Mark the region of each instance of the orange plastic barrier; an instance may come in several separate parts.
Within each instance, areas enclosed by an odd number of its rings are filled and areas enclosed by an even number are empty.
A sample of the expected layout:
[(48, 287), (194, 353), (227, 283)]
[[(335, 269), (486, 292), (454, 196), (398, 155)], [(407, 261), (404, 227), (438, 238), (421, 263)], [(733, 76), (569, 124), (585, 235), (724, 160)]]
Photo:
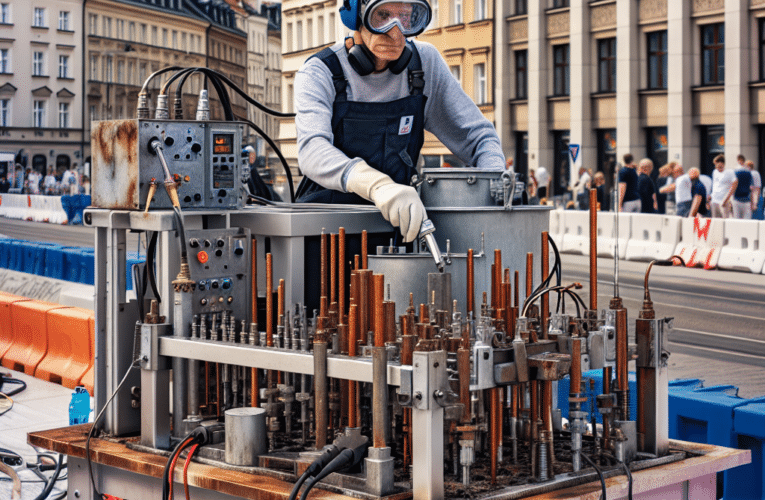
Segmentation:
[(14, 335), (11, 318), (11, 304), (23, 301), (29, 301), (30, 299), (18, 296), (4, 292), (0, 292), (0, 360), (2, 360), (14, 341)]
[(93, 357), (93, 348), (90, 337), (90, 319), (95, 312), (85, 309), (73, 307), (61, 309), (50, 310), (47, 315), (48, 348), (45, 356), (36, 368), (35, 377), (41, 379), (60, 384), (69, 388), (75, 388), (91, 364)]
[(94, 397), (94, 369), (95, 371), (94, 363), (95, 341), (95, 313), (89, 318), (89, 334), (91, 350), (92, 353), (90, 361), (90, 365), (78, 384), (85, 386), (85, 387), (90, 395)]
[(49, 343), (46, 318), (49, 311), (68, 307), (52, 303), (31, 300), (11, 303), (11, 322), (14, 339), (13, 343), (2, 359), (2, 366), (30, 375), (34, 375), (36, 368), (45, 356), (48, 350)]

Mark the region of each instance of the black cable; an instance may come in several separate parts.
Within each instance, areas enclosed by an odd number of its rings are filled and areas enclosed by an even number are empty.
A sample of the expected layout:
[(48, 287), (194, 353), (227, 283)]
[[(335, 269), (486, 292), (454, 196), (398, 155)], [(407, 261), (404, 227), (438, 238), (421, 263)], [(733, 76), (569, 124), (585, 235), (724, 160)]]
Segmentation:
[(587, 461), (595, 470), (597, 472), (600, 479), (602, 490), (602, 500), (607, 500), (607, 491), (605, 483), (605, 479), (602, 470), (586, 455), (580, 451), (578, 451), (579, 455)]
[(285, 171), (288, 182), (290, 193), (290, 199), (293, 204), (295, 201), (295, 196), (294, 185), (290, 168), (280, 150), (273, 140), (262, 130), (254, 123), (247, 119), (239, 117), (237, 119), (246, 123), (255, 130), (258, 134), (262, 136), (277, 155)]
[(182, 261), (187, 261), (187, 253), (185, 231), (183, 216), (180, 207), (173, 207), (178, 228), (179, 236), (180, 242), (179, 240)]
[(58, 477), (62, 468), (64, 456), (63, 454), (60, 454), (54, 473), (45, 487), (39, 495), (34, 500), (45, 500), (48, 496), (54, 487)]
[(225, 120), (228, 121), (234, 121), (234, 115), (228, 94), (225, 90), (222, 83), (217, 77), (217, 75), (213, 75), (211, 70), (204, 68), (202, 70), (209, 78), (213, 86), (214, 87), (223, 107)]
[(620, 460), (613, 455), (609, 453), (603, 453), (603, 457), (604, 456), (617, 463), (623, 468), (628, 479), (628, 500), (633, 500), (633, 479), (631, 473), (628, 466), (624, 461)]
[(207, 443), (209, 439), (209, 430), (203, 426), (198, 426), (182, 439), (173, 450), (167, 460), (162, 480), (163, 485), (162, 496), (162, 500), (168, 500), (169, 494), (170, 468), (174, 460), (187, 447), (193, 444), (198, 444), (203, 445)]
[(156, 77), (167, 72), (172, 71), (181, 70), (185, 68), (178, 66), (168, 66), (170, 67), (163, 68), (155, 72), (148, 76), (146, 80), (145, 80), (139, 93), (139, 95), (147, 93), (148, 86), (151, 80)]
[(86, 442), (85, 451), (89, 474), (93, 489), (96, 494), (98, 499), (102, 499), (105, 497), (99, 491), (96, 485), (92, 469), (92, 461), (90, 455), (90, 441), (93, 436), (98, 423), (104, 412), (127, 379), (132, 369), (137, 366), (137, 360), (134, 360), (126, 371), (122, 379), (115, 390), (95, 418), (88, 435)]
[(260, 196), (254, 195), (250, 193), (248, 193), (248, 199), (253, 201), (260, 205), (275, 206), (275, 203)]
[(214, 70), (209, 70), (216, 74), (222, 81), (236, 92), (248, 102), (252, 104), (262, 111), (277, 117), (288, 118), (296, 117), (294, 113), (286, 113), (274, 110), (271, 109), (263, 105), (251, 97), (225, 75)]
[(325, 467), (322, 469), (320, 473), (313, 477), (307, 482), (306, 487), (299, 500), (306, 500), (310, 491), (316, 483), (331, 473), (343, 469), (352, 463), (354, 459), (354, 451), (351, 449), (345, 449)]
[(13, 396), (21, 392), (27, 388), (27, 384), (22, 380), (4, 376), (5, 375), (0, 375), (0, 390), (5, 383), (12, 384), (20, 385), (20, 387), (3, 393), (7, 396)]
[(139, 314), (140, 319), (145, 317), (144, 313), (143, 294), (140, 292), (145, 291), (145, 287), (142, 284), (139, 266), (134, 265), (131, 269), (132, 276), (133, 280), (133, 290), (135, 291), (138, 304)]
[(340, 452), (339, 448), (333, 444), (324, 447), (320, 456), (316, 458), (300, 477), (295, 484), (288, 499), (289, 500), (296, 500), (297, 496), (302, 485), (310, 475), (312, 476), (318, 473), (331, 462), (334, 458), (338, 456)]
[(155, 272), (155, 266), (156, 251), (158, 236), (158, 232), (153, 232), (147, 250), (147, 255), (146, 268), (148, 276), (148, 281), (151, 286), (153, 294), (156, 298), (158, 303), (161, 303), (161, 296), (158, 289)]

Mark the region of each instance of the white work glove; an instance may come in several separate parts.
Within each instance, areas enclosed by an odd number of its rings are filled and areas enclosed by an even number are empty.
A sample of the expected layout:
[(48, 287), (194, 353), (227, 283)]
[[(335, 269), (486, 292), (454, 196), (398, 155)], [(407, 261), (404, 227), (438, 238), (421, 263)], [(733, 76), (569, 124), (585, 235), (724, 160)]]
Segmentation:
[(369, 201), (373, 202), (381, 212), (384, 218), (394, 226), (399, 228), (405, 242), (411, 242), (417, 237), (422, 223), (427, 217), (426, 211), (414, 187), (395, 183), (389, 176), (375, 169), (362, 161), (355, 165), (351, 171), (346, 182), (347, 190), (356, 194)]

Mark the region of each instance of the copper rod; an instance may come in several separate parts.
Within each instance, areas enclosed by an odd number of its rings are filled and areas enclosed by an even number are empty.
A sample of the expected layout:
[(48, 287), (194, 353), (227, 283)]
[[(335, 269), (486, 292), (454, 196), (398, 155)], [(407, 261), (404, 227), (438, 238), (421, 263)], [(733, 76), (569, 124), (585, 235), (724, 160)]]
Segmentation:
[[(553, 388), (552, 381), (548, 380), (544, 380), (542, 384), (543, 398), (543, 427), (547, 433), (548, 441), (546, 444), (548, 447), (548, 452), (547, 456), (548, 460), (548, 470), (553, 471), (552, 466), (554, 459), (554, 441), (552, 415), (553, 399)], [(542, 443), (543, 447), (546, 443)]]
[(357, 304), (359, 308), (358, 313), (358, 322), (359, 326), (358, 333), (358, 339), (365, 342), (367, 337), (367, 334), (370, 329), (370, 318), (369, 301), (372, 271), (361, 269), (359, 273), (358, 303)]
[(272, 254), (268, 253), (266, 256), (266, 343), (267, 347), (273, 347), (273, 316), (274, 312), (273, 307), (273, 271)]
[[(404, 466), (407, 467), (411, 464), (412, 449), (411, 451), (412, 441), (412, 410), (409, 408), (403, 408), (403, 458)], [(402, 324), (401, 360), (401, 364), (411, 366), (413, 362), (413, 352), (417, 338), (406, 330)], [(410, 315), (402, 315), (401, 318), (405, 318), (413, 325)]]
[[(602, 419), (603, 431), (603, 444), (602, 448), (605, 450), (610, 450), (610, 420), (605, 414)], [(603, 394), (607, 395), (611, 393), (611, 388), (612, 366), (603, 366)]]
[(327, 235), (322, 228), (322, 231), (320, 241), (320, 297), (327, 296), (327, 283), (328, 275), (327, 262), (328, 258), (327, 247)]
[(533, 259), (534, 257), (532, 252), (527, 253), (526, 272), (526, 298), (530, 297), (533, 291)]
[(326, 328), (326, 321), (328, 318), (328, 302), (326, 296), (320, 296), (320, 307), (319, 311), (320, 320), (324, 320), (324, 324), (322, 324), (322, 329)]
[(345, 227), (339, 227), (338, 246), (338, 301), (340, 322), (344, 324), (344, 316), (346, 313), (346, 280), (345, 275), (346, 261), (345, 263), (346, 256)]
[(501, 388), (497, 387), (489, 390), (490, 398), (490, 413), (491, 417), (490, 428), (490, 442), (491, 476), (491, 484), (495, 485), (497, 481), (498, 452), (501, 443), (499, 434), (501, 427), (501, 407), (500, 398)]
[(530, 416), (531, 422), (531, 442), (532, 444), (537, 441), (538, 432), (537, 421), (539, 418), (539, 411), (538, 388), (538, 381), (534, 379), (530, 381), (530, 408), (531, 412)]
[(459, 385), (459, 394), (460, 402), (463, 406), (462, 421), (463, 424), (471, 423), (472, 418), (471, 414), (470, 395), (469, 387), (471, 370), (470, 367), (470, 355), (469, 344), (460, 346), (457, 352), (458, 373)]
[(470, 317), (470, 313), (474, 313), (474, 253), (473, 249), (468, 249), (467, 258), (467, 285), (466, 314)]
[(597, 314), (598, 307), (597, 304), (597, 215), (598, 211), (597, 204), (597, 189), (591, 189), (589, 193), (590, 204), (589, 223), (590, 248), (589, 253), (590, 275), (589, 279), (590, 283), (590, 310)]
[(503, 293), (505, 312), (505, 331), (507, 336), (510, 337), (514, 335), (514, 326), (515, 322), (513, 317), (512, 296), (511, 284), (508, 281), (503, 284)]
[(513, 286), (514, 294), (514, 307), (517, 308), (519, 307), (519, 272), (517, 269), (514, 273), (514, 288)]
[(280, 326), (284, 326), (285, 304), (285, 280), (280, 278), (277, 295), (278, 301), (277, 317), (279, 318), (279, 322)]
[[(496, 268), (495, 264), (491, 264), (490, 269), (490, 282), (491, 300), (490, 305), (492, 309), (496, 309), (496, 301), (497, 297), (496, 288)], [(484, 295), (485, 298), (485, 292)]]
[(337, 303), (337, 254), (338, 250), (337, 245), (337, 235), (333, 233), (330, 236), (330, 303)]
[(620, 391), (629, 391), (628, 378), (628, 343), (627, 310), (622, 308), (616, 310), (616, 356), (617, 354), (616, 367), (617, 389)]
[(366, 230), (362, 230), (361, 247), (361, 263), (362, 269), (368, 269), (368, 235)]
[[(544, 283), (550, 273), (550, 248), (549, 235), (547, 231), (542, 231), (542, 279), (541, 283)], [(550, 315), (550, 295), (546, 293), (547, 294), (542, 295), (542, 310), (540, 314), (539, 323), (542, 333), (542, 339), (547, 340), (547, 319)]]
[(429, 334), (430, 332), (429, 324), (423, 323), (417, 323), (416, 325), (416, 329), (418, 338), (422, 339), (426, 339), (426, 340), (430, 338)]
[(430, 321), (428, 308), (426, 304), (420, 304), (420, 312), (419, 319), (420, 323), (425, 324), (429, 323), (429, 321)]
[(384, 293), (384, 275), (380, 274), (372, 274), (373, 294), (373, 298), (372, 302), (373, 306), (374, 324), (374, 343), (375, 347), (384, 347), (385, 339), (385, 318), (383, 309)]
[(361, 270), (360, 257), (357, 253), (354, 257), (354, 270)]
[(572, 344), (571, 362), (570, 371), (570, 394), (573, 396), (581, 393), (581, 379), (582, 375), (581, 368), (581, 344), (577, 338), (574, 338)]
[(520, 393), (519, 389), (520, 389), (519, 385), (515, 384), (510, 386), (511, 388), (511, 417), (518, 418), (519, 415), (520, 397), (519, 398)]
[(215, 364), (216, 370), (216, 404), (215, 402), (216, 408), (216, 417), (220, 418), (221, 412), (221, 372), (220, 374), (221, 365), (218, 363)]
[[(356, 352), (355, 348), (357, 343), (358, 319), (358, 306), (355, 304), (351, 304), (349, 310), (349, 357), (356, 357)], [(358, 415), (357, 410), (358, 406), (356, 401), (357, 385), (356, 381), (349, 381), (348, 388), (348, 426), (352, 428), (359, 427), (358, 422)]]
[(500, 288), (502, 273), (502, 258), (500, 249), (494, 249), (494, 273), (492, 293), (493, 294), (492, 301), (492, 307), (496, 309), (501, 308), (500, 294), (501, 294)]
[(373, 373), (372, 396), (372, 432), (373, 442), (372, 446), (375, 448), (386, 448), (386, 423), (387, 401), (387, 353), (385, 347), (376, 345), (372, 350), (372, 369)]
[(396, 342), (396, 330), (395, 307), (395, 302), (389, 300), (383, 301), (383, 312), (385, 324), (384, 333), (384, 342)]

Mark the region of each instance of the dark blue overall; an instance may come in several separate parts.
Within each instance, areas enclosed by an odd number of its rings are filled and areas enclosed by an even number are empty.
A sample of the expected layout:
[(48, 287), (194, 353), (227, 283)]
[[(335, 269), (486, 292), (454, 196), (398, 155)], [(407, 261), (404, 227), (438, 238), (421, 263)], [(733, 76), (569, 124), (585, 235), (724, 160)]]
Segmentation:
[[(413, 53), (411, 60), (407, 68), (409, 80), (410, 95), (390, 102), (356, 102), (347, 100), (347, 83), (339, 59), (329, 47), (314, 56), (322, 60), (332, 72), (336, 96), (333, 106), (332, 129), (334, 136), (333, 145), (350, 158), (361, 158), (374, 168), (388, 175), (397, 183), (409, 185), (416, 172), (416, 165), (424, 140), (424, 110), (426, 99), (422, 92), (424, 81), (419, 54), (413, 43), (407, 41)], [(355, 194), (326, 189), (305, 176), (298, 189), (296, 196), (298, 202), (345, 204), (368, 204), (368, 201)]]

